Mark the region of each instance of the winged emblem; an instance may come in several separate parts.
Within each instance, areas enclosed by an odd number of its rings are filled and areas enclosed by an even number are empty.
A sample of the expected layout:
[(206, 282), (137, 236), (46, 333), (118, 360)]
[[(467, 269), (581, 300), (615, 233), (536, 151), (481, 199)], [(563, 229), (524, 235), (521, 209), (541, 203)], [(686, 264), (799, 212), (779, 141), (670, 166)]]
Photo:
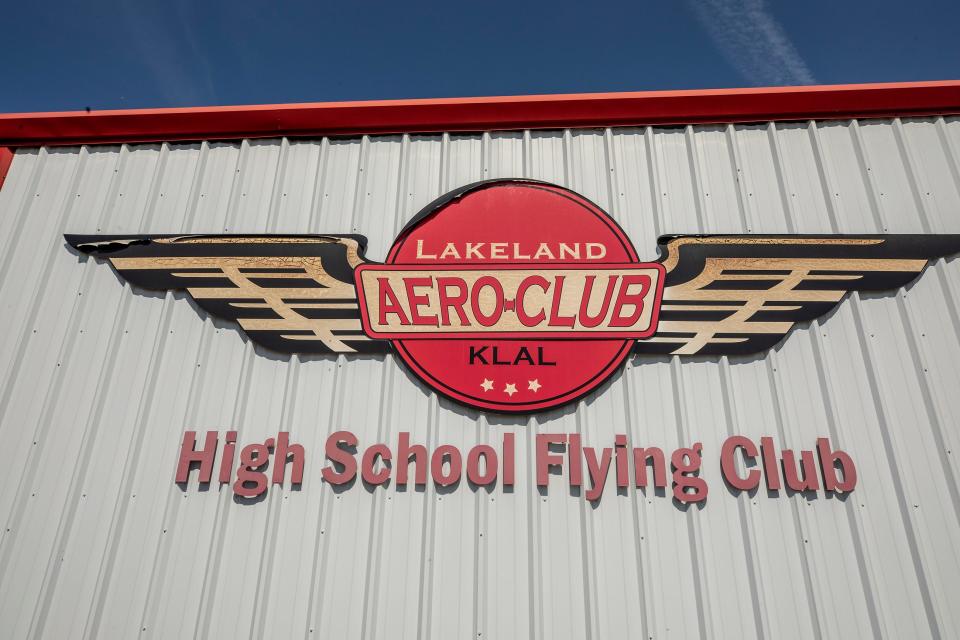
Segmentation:
[[(635, 354), (708, 355), (746, 355), (765, 351), (782, 340), (794, 325), (825, 315), (851, 291), (883, 291), (902, 287), (919, 275), (931, 260), (960, 252), (960, 235), (759, 236), (745, 235), (672, 235), (659, 238), (660, 261), (666, 273), (657, 329), (653, 336), (635, 342)], [(389, 342), (367, 338), (362, 328), (353, 272), (365, 259), (366, 238), (359, 235), (270, 235), (92, 236), (66, 235), (66, 242), (78, 251), (107, 258), (120, 275), (136, 287), (186, 290), (199, 306), (214, 316), (236, 322), (255, 343), (282, 353), (370, 353), (386, 351)]]

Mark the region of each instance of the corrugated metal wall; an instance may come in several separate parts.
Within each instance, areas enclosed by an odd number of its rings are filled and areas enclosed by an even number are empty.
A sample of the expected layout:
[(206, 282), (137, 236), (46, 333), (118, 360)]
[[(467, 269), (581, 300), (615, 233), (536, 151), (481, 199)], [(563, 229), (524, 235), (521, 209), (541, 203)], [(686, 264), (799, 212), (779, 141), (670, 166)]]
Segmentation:
[[(624, 226), (642, 256), (653, 257), (657, 234), (703, 232), (960, 232), (960, 120), (940, 119), (541, 132), (20, 150), (0, 196), (0, 452), (0, 636), (15, 638), (249, 637), (366, 638), (956, 637), (960, 632), (960, 468), (960, 261), (939, 261), (908, 289), (887, 296), (854, 296), (823, 321), (796, 330), (767, 357), (744, 359), (637, 359), (598, 392), (572, 408), (527, 419), (483, 416), (436, 399), (390, 357), (284, 358), (256, 352), (232, 326), (213, 321), (180, 295), (132, 291), (106, 265), (66, 250), (61, 233), (358, 232), (370, 237), (369, 257), (380, 260), (405, 220), (437, 195), (468, 182), (502, 176), (539, 178), (568, 186), (599, 203)], [(410, 430), (416, 441), (470, 446), (518, 433), (518, 483), (514, 491), (366, 490), (360, 485), (339, 494), (320, 481), (323, 443), (330, 432), (344, 427), (368, 444)], [(535, 432), (582, 432), (587, 445), (611, 446), (614, 432), (628, 432), (633, 444), (676, 448), (700, 439), (711, 493), (705, 508), (678, 509), (669, 497), (615, 492), (612, 477), (598, 507), (572, 495), (557, 476), (545, 497), (533, 485), (532, 444)], [(182, 431), (236, 427), (244, 444), (288, 429), (310, 454), (302, 491), (271, 489), (259, 505), (236, 505), (229, 490), (181, 491), (172, 481)], [(821, 434), (854, 455), (860, 483), (849, 499), (731, 495), (719, 476), (719, 443), (733, 433), (774, 436), (779, 445), (810, 449)]]

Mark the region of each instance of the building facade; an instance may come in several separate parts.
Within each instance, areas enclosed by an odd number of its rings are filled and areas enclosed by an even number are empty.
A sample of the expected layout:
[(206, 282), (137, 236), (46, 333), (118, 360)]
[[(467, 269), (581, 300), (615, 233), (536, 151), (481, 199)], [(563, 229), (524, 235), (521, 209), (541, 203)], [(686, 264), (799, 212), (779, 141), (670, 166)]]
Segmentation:
[[(958, 234), (960, 218), (960, 83), (694, 92), (0, 116), (0, 293), (5, 329), (0, 335), (0, 519), (0, 636), (14, 638), (266, 638), (955, 637), (960, 631), (960, 540), (960, 262), (935, 257), (910, 284), (882, 293), (852, 293), (828, 314), (797, 326), (770, 350), (750, 356), (630, 355), (621, 369), (581, 399), (553, 410), (522, 414), (480, 411), (437, 394), (393, 354), (285, 354), (259, 346), (233, 322), (221, 320), (181, 291), (156, 292), (127, 283), (102, 255), (77, 251), (63, 234), (131, 236), (158, 234), (363, 234), (369, 261), (383, 261), (406, 224), (431, 201), (466, 184), (500, 178), (536, 179), (570, 189), (603, 209), (629, 237), (641, 259), (656, 260), (657, 237), (669, 234)], [(375, 442), (396, 448), (402, 432), (429, 452), (447, 443), (463, 453), (486, 443), (505, 459), (504, 436), (513, 435), (514, 482), (438, 484), (335, 484), (324, 479), (328, 438), (341, 430), (356, 435), (357, 458)], [(538, 484), (538, 434), (577, 434), (585, 447), (611, 447), (621, 433), (631, 446), (676, 451), (701, 442), (705, 502), (676, 501), (670, 489), (619, 487), (613, 470), (596, 501), (571, 485), (569, 464), (552, 470), (545, 487)], [(237, 434), (238, 447), (287, 434), (303, 448), (303, 482), (272, 485), (254, 500), (243, 500), (229, 483), (174, 482), (185, 431)], [(856, 487), (848, 492), (735, 489), (721, 472), (723, 443), (736, 435), (785, 449), (814, 451), (821, 437), (856, 461)]]

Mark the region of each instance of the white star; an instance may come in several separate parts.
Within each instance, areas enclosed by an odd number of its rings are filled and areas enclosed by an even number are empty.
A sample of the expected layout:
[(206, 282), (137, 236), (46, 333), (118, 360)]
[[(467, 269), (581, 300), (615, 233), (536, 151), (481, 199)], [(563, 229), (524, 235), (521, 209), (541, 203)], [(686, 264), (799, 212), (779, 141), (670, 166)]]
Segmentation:
[(540, 389), (542, 385), (538, 382), (537, 378), (529, 381), (528, 386), (528, 390), (536, 392)]
[(517, 392), (516, 385), (513, 383), (509, 383), (511, 384), (506, 384), (505, 387), (504, 392), (508, 394), (511, 398), (513, 394)]
[(484, 379), (480, 386), (482, 387), (485, 392), (492, 390), (493, 386), (493, 381), (485, 378)]

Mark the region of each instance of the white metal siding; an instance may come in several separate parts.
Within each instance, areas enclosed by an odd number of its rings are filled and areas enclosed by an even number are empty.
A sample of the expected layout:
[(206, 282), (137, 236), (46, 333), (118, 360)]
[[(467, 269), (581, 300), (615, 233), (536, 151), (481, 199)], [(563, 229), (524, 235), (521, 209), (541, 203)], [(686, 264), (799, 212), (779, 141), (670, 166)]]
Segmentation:
[[(371, 259), (381, 259), (404, 222), (435, 197), (465, 183), (493, 177), (533, 177), (568, 186), (600, 204), (625, 228), (641, 255), (653, 259), (658, 233), (960, 232), (960, 120), (938, 119), (445, 135), (19, 150), (0, 196), (0, 623), (0, 637), (93, 638), (466, 638), (911, 637), (960, 635), (960, 468), (960, 260), (938, 261), (908, 289), (889, 295), (853, 296), (827, 318), (796, 330), (764, 358), (633, 358), (622, 373), (578, 405), (528, 419), (480, 415), (435, 397), (390, 357), (283, 357), (257, 352), (232, 326), (209, 318), (180, 294), (133, 291), (106, 264), (68, 251), (61, 233), (354, 232), (369, 236)], [(514, 491), (365, 490), (361, 485), (337, 494), (319, 478), (325, 438), (345, 427), (368, 445), (409, 429), (418, 443), (499, 444), (503, 431), (517, 433), (518, 477)], [(596, 508), (553, 477), (547, 497), (533, 486), (535, 432), (582, 432), (586, 445), (611, 446), (615, 432), (627, 432), (633, 444), (674, 448), (702, 440), (710, 495), (704, 508), (678, 509), (669, 497), (616, 492), (612, 477)], [(182, 492), (172, 481), (182, 431), (238, 428), (241, 443), (261, 441), (283, 428), (307, 448), (307, 474), (299, 492), (272, 487), (259, 505), (236, 505), (229, 488)], [(780, 446), (809, 449), (824, 434), (856, 459), (860, 482), (849, 499), (731, 495), (719, 476), (719, 443), (735, 433), (773, 436)]]

